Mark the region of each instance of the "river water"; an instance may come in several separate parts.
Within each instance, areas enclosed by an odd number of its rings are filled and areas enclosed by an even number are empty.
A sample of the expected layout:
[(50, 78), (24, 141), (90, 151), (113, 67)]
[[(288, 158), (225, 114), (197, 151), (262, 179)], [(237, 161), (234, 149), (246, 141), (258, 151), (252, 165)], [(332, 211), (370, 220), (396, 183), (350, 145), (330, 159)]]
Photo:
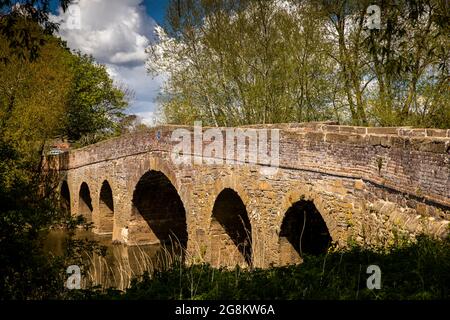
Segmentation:
[[(155, 270), (159, 270), (168, 267), (173, 263), (174, 259), (179, 259), (179, 255), (172, 253), (177, 251), (157, 245), (129, 246), (121, 244), (113, 244), (111, 240), (111, 235), (97, 235), (90, 231), (80, 230), (76, 230), (75, 239), (81, 239), (94, 240), (106, 248), (106, 254), (104, 257), (94, 254), (85, 253), (85, 264), (90, 267), (83, 273), (82, 280), (82, 286), (86, 287), (89, 285), (99, 285), (104, 288), (109, 288), (113, 287), (122, 290), (126, 289), (129, 286), (132, 279), (141, 275), (147, 270), (150, 274)], [(44, 244), (44, 249), (50, 254), (59, 256), (63, 254), (65, 242), (67, 238), (67, 232), (60, 230), (54, 230), (49, 233)]]

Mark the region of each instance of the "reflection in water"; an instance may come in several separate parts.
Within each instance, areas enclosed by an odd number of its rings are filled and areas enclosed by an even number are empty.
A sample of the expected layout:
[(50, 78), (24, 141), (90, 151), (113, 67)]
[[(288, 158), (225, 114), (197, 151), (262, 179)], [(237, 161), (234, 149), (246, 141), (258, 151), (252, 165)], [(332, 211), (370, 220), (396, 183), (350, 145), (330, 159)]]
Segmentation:
[[(96, 235), (90, 231), (78, 230), (75, 238), (80, 239), (96, 240), (99, 244), (106, 247), (106, 256), (104, 257), (94, 254), (86, 254), (86, 265), (90, 266), (83, 279), (83, 286), (92, 285), (99, 285), (104, 288), (108, 288), (113, 287), (122, 290), (126, 289), (130, 284), (131, 280), (147, 271), (152, 274), (154, 270), (159, 270), (169, 267), (176, 260), (180, 260), (181, 253), (179, 249), (175, 248), (169, 248), (158, 245), (128, 246), (121, 244), (112, 244), (111, 235)], [(64, 250), (65, 241), (67, 237), (66, 232), (59, 230), (50, 232), (44, 245), (47, 252), (54, 255), (62, 255)]]

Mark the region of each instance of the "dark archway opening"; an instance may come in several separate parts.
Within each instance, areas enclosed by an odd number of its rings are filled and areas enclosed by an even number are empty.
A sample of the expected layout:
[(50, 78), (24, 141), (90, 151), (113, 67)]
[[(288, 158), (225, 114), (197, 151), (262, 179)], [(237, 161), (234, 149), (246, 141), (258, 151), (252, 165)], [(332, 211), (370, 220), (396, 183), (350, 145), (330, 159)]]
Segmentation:
[(80, 188), (79, 197), (79, 214), (85, 217), (86, 221), (88, 222), (92, 222), (92, 212), (93, 210), (92, 201), (89, 188), (87, 184), (83, 182)]
[(60, 206), (63, 213), (64, 214), (70, 216), (71, 212), (70, 203), (71, 205), (70, 197), (70, 193), (68, 185), (66, 181), (63, 181), (60, 191)]
[(301, 262), (301, 257), (305, 254), (317, 255), (326, 252), (332, 240), (325, 222), (312, 201), (299, 201), (292, 205), (287, 211), (283, 220), (280, 232), (280, 253), (284, 263), (294, 263)]
[(186, 219), (186, 213), (181, 199), (176, 189), (165, 175), (161, 172), (152, 170), (143, 175), (136, 186), (133, 196), (133, 202), (134, 210), (142, 216), (154, 235), (160, 243), (165, 244), (175, 245), (179, 244), (182, 248), (186, 248), (188, 239)]
[[(246, 208), (239, 195), (233, 189), (224, 189), (218, 196), (215, 202), (213, 209), (211, 226), (212, 248), (213, 254), (220, 254), (220, 257), (216, 255), (215, 260), (223, 260), (221, 261), (214, 261), (215, 265), (224, 263), (230, 265), (234, 263), (239, 264), (244, 261), (247, 265), (251, 265), (252, 257), (252, 246), (251, 227)], [(237, 257), (235, 253), (239, 253)], [(233, 259), (238, 261), (232, 261)]]
[(114, 210), (113, 197), (112, 190), (108, 182), (105, 180), (102, 185), (100, 192), (99, 211), (99, 224), (98, 228), (100, 233), (113, 233)]

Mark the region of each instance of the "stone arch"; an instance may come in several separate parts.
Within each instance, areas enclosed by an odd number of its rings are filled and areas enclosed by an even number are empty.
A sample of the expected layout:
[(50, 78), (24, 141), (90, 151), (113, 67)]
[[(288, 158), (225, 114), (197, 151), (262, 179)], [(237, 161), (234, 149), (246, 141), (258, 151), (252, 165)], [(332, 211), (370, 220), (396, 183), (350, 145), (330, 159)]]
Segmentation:
[(98, 219), (98, 224), (96, 227), (98, 233), (103, 234), (112, 234), (113, 230), (114, 222), (114, 201), (113, 192), (110, 183), (105, 179), (102, 183), (99, 194)]
[[(134, 192), (134, 189), (139, 182), (143, 175), (145, 175), (149, 170), (158, 171), (165, 175), (166, 177), (175, 188), (177, 191), (184, 205), (187, 214), (189, 209), (190, 193), (183, 189), (180, 184), (175, 173), (175, 169), (169, 165), (169, 162), (162, 158), (157, 156), (150, 155), (146, 155), (145, 158), (138, 160), (137, 168), (133, 169), (134, 172), (131, 179), (127, 182), (127, 186), (130, 191)], [(130, 194), (131, 198), (133, 197), (133, 194)]]
[(331, 243), (331, 237), (325, 222), (312, 201), (300, 200), (292, 205), (285, 213), (281, 226), (279, 235), (280, 257), (280, 263), (285, 264), (300, 263), (304, 254), (320, 254), (326, 252)]
[(69, 215), (70, 217), (71, 211), (71, 201), (70, 190), (68, 184), (66, 180), (64, 180), (61, 185), (60, 188), (60, 206), (63, 213)]
[(281, 221), (279, 222), (278, 237), (279, 263), (282, 265), (286, 264), (301, 263), (303, 254), (318, 254), (326, 252), (332, 241), (338, 239), (337, 231), (335, 227), (336, 223), (330, 213), (325, 207), (321, 197), (310, 188), (305, 187), (301, 187), (297, 190), (289, 193), (285, 198), (281, 207)]
[(88, 184), (85, 182), (83, 182), (80, 187), (79, 192), (78, 213), (78, 214), (84, 216), (87, 222), (92, 222), (92, 216), (93, 210), (91, 194)]
[(134, 242), (141, 243), (156, 243), (180, 245), (183, 249), (187, 247), (188, 238), (185, 207), (177, 190), (172, 182), (163, 172), (155, 170), (150, 170), (141, 176), (134, 189), (132, 200), (132, 211), (131, 232), (134, 238)]
[(225, 189), (231, 189), (236, 192), (244, 204), (247, 209), (250, 203), (250, 198), (245, 190), (244, 191), (243, 185), (244, 185), (237, 174), (232, 173), (227, 176), (217, 180), (214, 185), (214, 198), (211, 198), (212, 202), (211, 206), (213, 206), (216, 199), (219, 194)]
[(210, 246), (211, 254), (211, 264), (217, 266), (222, 265), (233, 266), (238, 265), (247, 266), (252, 264), (252, 229), (246, 206), (239, 193), (231, 188), (224, 188), (216, 197), (212, 211), (209, 232), (211, 244)]

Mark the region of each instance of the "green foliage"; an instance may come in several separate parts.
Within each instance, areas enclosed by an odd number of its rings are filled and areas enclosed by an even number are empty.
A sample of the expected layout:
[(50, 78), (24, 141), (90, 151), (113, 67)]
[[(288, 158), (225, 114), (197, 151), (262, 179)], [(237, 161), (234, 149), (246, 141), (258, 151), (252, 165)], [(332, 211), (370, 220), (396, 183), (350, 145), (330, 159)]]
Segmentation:
[[(161, 98), (163, 112), (168, 122), (181, 123), (191, 123), (195, 119), (200, 119), (211, 125), (230, 126), (253, 123), (267, 123), (324, 120), (333, 117), (333, 108), (328, 98), (332, 93), (332, 88), (329, 84), (333, 71), (333, 66), (325, 61), (327, 45), (324, 38), (324, 25), (314, 24), (317, 13), (311, 4), (298, 16), (291, 16), (276, 8), (274, 1), (190, 1), (182, 3), (179, 11), (177, 0), (172, 2), (169, 11), (169, 39), (161, 34), (161, 43), (150, 49), (149, 72), (158, 73), (161, 68), (170, 75), (166, 91)], [(203, 17), (207, 17), (203, 25)]]
[[(216, 269), (206, 264), (188, 266), (179, 264), (174, 265), (172, 269), (156, 272), (152, 275), (146, 274), (134, 280), (130, 288), (124, 293), (97, 293), (96, 298), (133, 299), (191, 299), (195, 300), (212, 299), (322, 299), (351, 300), (360, 299), (397, 300), (450, 299), (450, 238), (443, 240), (437, 240), (422, 236), (415, 242), (383, 251), (371, 250), (355, 247), (317, 256), (306, 256), (301, 265), (264, 269), (244, 270), (237, 268), (233, 270)], [(366, 284), (367, 277), (366, 270), (369, 265), (379, 265), (382, 273), (380, 290), (368, 290)]]
[[(51, 34), (58, 29), (58, 25), (49, 19), (50, 7), (51, 0), (28, 0), (22, 1), (0, 0), (0, 36), (6, 38), (9, 44), (10, 53), (12, 57), (17, 58), (23, 61), (27, 60), (32, 61), (36, 60), (39, 56), (41, 47), (45, 44), (48, 39), (44, 35), (33, 33), (28, 24), (39, 24), (47, 35)], [(66, 10), (71, 0), (59, 0), (58, 3), (64, 11)], [(0, 62), (6, 63), (10, 61), (11, 56), (0, 53)], [(24, 17), (28, 18), (24, 24)]]
[[(24, 63), (20, 60), (11, 58), (10, 62), (5, 65), (0, 65), (0, 130), (3, 141), (12, 147), (31, 162), (39, 162), (45, 143), (57, 136), (60, 129), (67, 98), (67, 89), (71, 80), (71, 75), (67, 67), (66, 58), (70, 53), (60, 48), (60, 44), (56, 39), (48, 40), (47, 45), (41, 49), (41, 57), (33, 63)], [(0, 52), (7, 51), (5, 44), (0, 36)]]
[(362, 41), (363, 48), (370, 54), (366, 58), (370, 64), (371, 68), (368, 72), (377, 80), (377, 93), (368, 98), (369, 104), (368, 109), (376, 118), (379, 124), (383, 126), (402, 125), (425, 126), (446, 128), (450, 127), (450, 112), (448, 87), (449, 83), (449, 56), (450, 43), (448, 35), (450, 31), (448, 3), (437, 1), (412, 1), (386, 2), (382, 7), (383, 27), (379, 30), (372, 30)]
[(77, 54), (72, 56), (71, 69), (73, 76), (72, 84), (68, 99), (68, 105), (65, 116), (65, 121), (64, 132), (70, 141), (76, 141), (86, 135), (114, 133), (118, 126), (118, 121), (124, 117), (123, 111), (127, 106), (126, 93), (115, 85), (103, 65), (96, 64), (94, 60), (91, 56)]
[[(93, 107), (92, 115), (96, 117), (89, 129), (93, 132), (113, 127), (114, 116), (119, 116), (117, 108), (124, 108), (124, 93), (114, 87), (104, 68), (95, 64), (91, 58), (72, 54), (59, 39), (44, 34), (42, 28), (31, 20), (21, 18), (13, 27), (19, 29), (24, 27), (30, 35), (45, 38), (45, 44), (39, 47), (39, 56), (31, 60), (16, 55), (10, 45), (10, 39), (0, 33), (0, 55), (9, 56), (7, 63), (0, 63), (0, 266), (0, 299), (53, 299), (66, 297), (68, 293), (64, 288), (67, 266), (74, 264), (83, 265), (82, 253), (97, 249), (95, 243), (73, 239), (73, 230), (85, 222), (67, 217), (59, 205), (58, 189), (59, 175), (48, 169), (46, 160), (43, 156), (45, 148), (48, 142), (69, 129), (66, 119), (68, 109), (78, 107), (70, 98), (81, 100), (80, 108)], [(62, 257), (47, 256), (43, 248), (43, 242), (50, 228), (59, 226), (69, 231), (67, 249)], [(85, 81), (75, 76), (78, 71), (86, 77)], [(78, 125), (76, 116), (72, 116), (73, 125)]]
[[(79, 226), (84, 224), (84, 220), (68, 218), (60, 208), (56, 190), (58, 177), (49, 172), (38, 170), (40, 162), (38, 158), (33, 161), (29, 157), (25, 157), (11, 144), (0, 138), (0, 204), (0, 268), (0, 300), (23, 299), (60, 299), (65, 297), (67, 293), (64, 288), (67, 266), (75, 263), (82, 266), (81, 252), (95, 249), (95, 244), (73, 239), (73, 230)], [(69, 231), (65, 253), (61, 257), (48, 256), (43, 249), (43, 242), (50, 228), (59, 225)]]
[[(97, 139), (104, 139), (121, 132), (120, 124), (124, 116), (123, 111), (128, 105), (127, 99), (131, 96), (130, 92), (117, 86), (110, 77), (104, 66), (96, 63), (92, 57), (78, 53), (71, 53), (60, 39), (44, 34), (42, 28), (26, 19), (21, 20), (31, 35), (46, 38), (45, 45), (41, 46), (39, 57), (32, 61), (24, 61), (14, 55), (7, 38), (0, 35), (0, 54), (10, 57), (8, 63), (0, 65), (0, 125), (6, 137), (16, 142), (32, 144), (38, 142), (37, 149), (41, 143), (59, 136), (75, 142), (85, 136), (89, 136), (81, 144)], [(16, 27), (21, 26), (17, 22)]]
[[(354, 125), (450, 127), (449, 82), (449, 11), (447, 2), (439, 0), (370, 1), (366, 0), (302, 1), (295, 0), (277, 1), (242, 0), (182, 1), (172, 0), (168, 10), (166, 32), (158, 31), (160, 42), (149, 47), (148, 69), (151, 74), (168, 74), (168, 80), (160, 99), (162, 112), (169, 123), (192, 124), (193, 120), (201, 120), (211, 125), (227, 126), (262, 123), (297, 122), (331, 119)], [(377, 3), (381, 8), (381, 30), (367, 28), (367, 6)]]

